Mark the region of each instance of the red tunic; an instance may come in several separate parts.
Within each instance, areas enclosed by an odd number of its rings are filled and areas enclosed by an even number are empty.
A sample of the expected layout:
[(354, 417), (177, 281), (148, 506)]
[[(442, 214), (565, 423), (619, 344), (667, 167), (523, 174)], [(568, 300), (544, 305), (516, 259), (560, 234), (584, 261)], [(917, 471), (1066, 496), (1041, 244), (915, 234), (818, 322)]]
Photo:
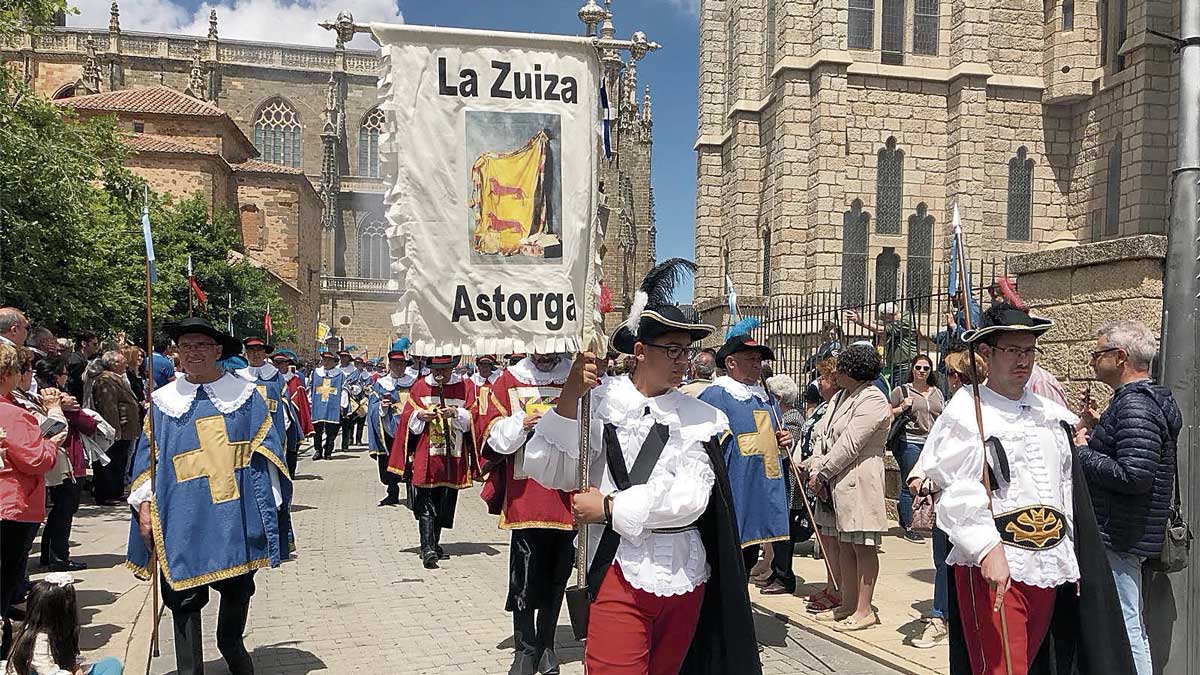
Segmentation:
[(450, 430), (450, 443), (446, 442), (442, 424), (436, 419), (427, 421), (421, 434), (400, 433), (401, 429), (408, 430), (411, 418), (419, 411), (431, 410), (440, 405), (443, 397), (447, 406), (457, 406), (473, 416), (476, 399), (475, 385), (467, 379), (444, 386), (444, 393), (428, 383), (431, 375), (416, 381), (409, 391), (409, 397), (402, 410), (389, 459), (388, 471), (401, 475), (410, 474), (411, 485), (419, 487), (447, 487), (462, 489), (471, 486), (473, 467), (478, 467), (478, 452), (474, 434), (469, 431), (464, 433), (455, 428), (453, 419), (446, 420), (446, 425)]
[(562, 382), (539, 385), (521, 381), (507, 369), (496, 382), (491, 385), (491, 395), (488, 400), (485, 413), (477, 419), (475, 426), (484, 460), (493, 466), (481, 495), (495, 511), (497, 504), (499, 513), (499, 527), (503, 529), (518, 529), (539, 528), (575, 530), (575, 522), (570, 509), (570, 493), (546, 488), (528, 477), (521, 469), (524, 457), (524, 447), (509, 455), (498, 454), (488, 445), (489, 433), (496, 423), (511, 416), (515, 410), (523, 410), (526, 414), (545, 411), (555, 405), (562, 389)]
[(308, 436), (312, 434), (314, 430), (311, 415), (311, 405), (305, 389), (301, 384), (301, 377), (295, 376), (288, 380), (286, 385), (289, 397), (294, 405), (297, 415), (299, 426), (303, 435)]

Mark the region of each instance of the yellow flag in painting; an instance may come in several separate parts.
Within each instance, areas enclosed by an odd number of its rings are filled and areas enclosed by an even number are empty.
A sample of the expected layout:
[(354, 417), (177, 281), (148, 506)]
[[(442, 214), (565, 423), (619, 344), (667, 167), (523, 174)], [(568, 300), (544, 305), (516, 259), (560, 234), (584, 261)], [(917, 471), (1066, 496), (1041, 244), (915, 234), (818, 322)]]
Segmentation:
[(483, 254), (513, 255), (540, 235), (544, 226), (545, 211), (542, 179), (549, 140), (545, 132), (538, 132), (524, 147), (508, 153), (484, 153), (477, 158), (472, 167), (473, 193), (471, 203), (475, 218), (472, 242), (475, 252)]

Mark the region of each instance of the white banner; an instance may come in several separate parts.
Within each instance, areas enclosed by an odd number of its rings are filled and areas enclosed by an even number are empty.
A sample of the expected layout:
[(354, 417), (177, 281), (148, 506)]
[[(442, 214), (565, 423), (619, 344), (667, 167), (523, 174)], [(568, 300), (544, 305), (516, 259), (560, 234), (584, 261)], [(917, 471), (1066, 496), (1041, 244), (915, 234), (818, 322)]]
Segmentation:
[(376, 24), (370, 28), (382, 48), (381, 96), (388, 123), (381, 141), (381, 159), (390, 182), (385, 196), (395, 284), (403, 293), (393, 321), (399, 333), (410, 337), (414, 354), (464, 354), (577, 351), (598, 338), (599, 235), (597, 215), (599, 60), (589, 38)]

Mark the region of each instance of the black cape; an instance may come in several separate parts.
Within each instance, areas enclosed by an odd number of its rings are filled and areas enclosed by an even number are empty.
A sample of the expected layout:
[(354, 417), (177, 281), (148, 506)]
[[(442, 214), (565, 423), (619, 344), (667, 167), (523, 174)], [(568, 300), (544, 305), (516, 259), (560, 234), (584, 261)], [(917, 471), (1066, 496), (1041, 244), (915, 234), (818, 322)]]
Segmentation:
[(754, 627), (751, 605), (728, 477), (720, 445), (713, 439), (706, 443), (705, 447), (716, 477), (707, 509), (697, 523), (704, 544), (711, 573), (705, 587), (700, 615), (695, 634), (681, 669), (681, 675), (715, 675), (719, 674), (760, 675), (762, 671)]
[[(1137, 675), (1120, 602), (1112, 573), (1102, 541), (1085, 479), (1076, 453), (1072, 462), (1074, 525), (1074, 544), (1080, 570), (1078, 595), (1074, 584), (1058, 588), (1050, 629), (1029, 671), (1029, 675)], [(950, 675), (972, 675), (968, 652), (966, 648), (953, 574), (949, 574), (947, 623), (950, 635)]]

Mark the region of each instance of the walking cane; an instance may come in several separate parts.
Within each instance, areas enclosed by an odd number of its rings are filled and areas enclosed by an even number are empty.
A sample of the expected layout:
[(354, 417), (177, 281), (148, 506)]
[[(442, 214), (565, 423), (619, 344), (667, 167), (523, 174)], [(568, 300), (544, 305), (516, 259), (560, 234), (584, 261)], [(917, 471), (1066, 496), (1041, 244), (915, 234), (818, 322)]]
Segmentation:
[[(789, 461), (789, 465), (801, 495), (807, 517), (812, 525), (817, 548), (820, 553), (830, 579), (834, 585), (834, 590), (840, 592), (840, 589), (817, 530), (817, 526), (799, 470), (794, 461)], [(760, 376), (762, 385), (767, 394), (770, 410), (777, 429), (781, 429), (783, 425), (777, 414), (775, 407), (775, 398), (767, 387), (765, 377)], [(789, 460), (791, 459), (789, 450)]]
[[(152, 396), (154, 388), (152, 311), (150, 265), (147, 260), (145, 279), (146, 283), (145, 298), (145, 309), (147, 362), (146, 395), (149, 406), (146, 419), (151, 493), (151, 500), (156, 488), (156, 468), (157, 454), (154, 440), (153, 401)], [(157, 558), (157, 551), (152, 535), (149, 550), (149, 568), (151, 572), (152, 594), (152, 625), (149, 654), (147, 659), (146, 672), (150, 672), (153, 658), (159, 656), (159, 574)], [(154, 523), (149, 523), (152, 530)]]
[[(992, 511), (992, 489), (988, 474), (988, 466), (986, 454), (986, 438), (983, 426), (978, 372), (976, 362), (977, 356), (974, 342), (968, 344), (972, 377), (972, 389), (975, 414), (983, 458), (981, 479), (987, 496), (989, 513)], [(958, 260), (962, 311), (967, 331), (973, 328), (970, 312), (969, 301), (970, 289), (968, 285), (967, 269), (961, 228), (958, 224), (956, 205), (954, 235), (958, 252)], [(997, 588), (997, 599), (1000, 603), (998, 608), (1001, 626), (1001, 637), (1006, 674), (1013, 675), (1011, 652), (1008, 637), (1006, 616), (1002, 602), (1002, 589)], [(983, 582), (982, 573), (981, 567), (979, 573)]]
[[(574, 637), (581, 641), (586, 638), (590, 604), (587, 582), (588, 539), (587, 526), (582, 524), (578, 529), (575, 565), (575, 585), (565, 591), (565, 595)], [(581, 397), (578, 412), (579, 428), (578, 445), (579, 449), (578, 472), (577, 478), (580, 493), (588, 489), (590, 466), (590, 422), (591, 394), (589, 390)]]

